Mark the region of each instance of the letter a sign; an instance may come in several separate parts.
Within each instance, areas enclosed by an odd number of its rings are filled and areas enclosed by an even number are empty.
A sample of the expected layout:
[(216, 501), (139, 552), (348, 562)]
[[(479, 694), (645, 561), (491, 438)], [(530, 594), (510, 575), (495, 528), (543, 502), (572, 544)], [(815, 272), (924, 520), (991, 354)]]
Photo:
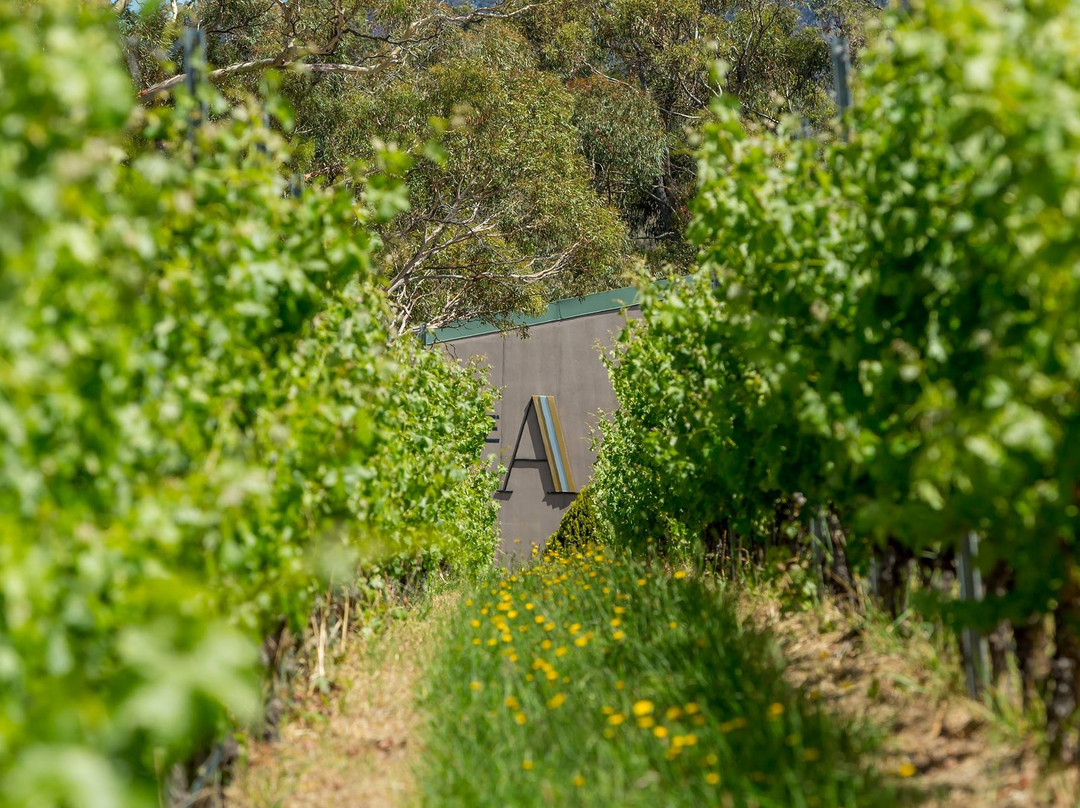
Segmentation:
[[(513, 468), (517, 462), (541, 463), (546, 461), (550, 473), (552, 489), (546, 493), (577, 493), (565, 446), (565, 442), (554, 396), (540, 395), (533, 395), (525, 410), (508, 469), (500, 492), (509, 492), (508, 485)], [(530, 416), (534, 416), (539, 427), (545, 457), (518, 457), (521, 441), (526, 427), (529, 423)]]

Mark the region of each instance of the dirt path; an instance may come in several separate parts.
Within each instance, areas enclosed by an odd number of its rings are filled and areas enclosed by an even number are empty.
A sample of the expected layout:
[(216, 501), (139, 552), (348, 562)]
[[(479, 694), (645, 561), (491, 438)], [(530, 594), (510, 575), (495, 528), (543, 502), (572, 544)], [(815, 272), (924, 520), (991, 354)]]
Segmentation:
[(383, 808), (409, 805), (413, 799), (413, 766), (419, 754), (422, 719), (413, 698), (421, 664), (436, 637), (441, 619), (452, 609), (453, 596), (437, 598), (430, 612), (392, 621), (384, 632), (366, 640), (354, 638), (354, 644), (329, 672), (336, 686), (329, 696), (301, 693), (289, 719), (283, 724), (279, 741), (257, 744), (226, 795), (229, 808)]
[(965, 808), (1072, 808), (1077, 805), (1074, 774), (1048, 776), (1042, 771), (1034, 739), (1004, 727), (983, 706), (948, 688), (943, 671), (934, 671), (936, 656), (932, 649), (905, 646), (903, 655), (884, 647), (837, 610), (826, 607), (825, 615), (807, 612), (782, 614), (776, 601), (762, 599), (749, 606), (753, 619), (775, 631), (787, 660), (789, 680), (834, 710), (866, 722), (885, 736), (878, 765), (883, 772), (907, 777), (910, 784), (927, 795), (926, 808), (957, 806)]

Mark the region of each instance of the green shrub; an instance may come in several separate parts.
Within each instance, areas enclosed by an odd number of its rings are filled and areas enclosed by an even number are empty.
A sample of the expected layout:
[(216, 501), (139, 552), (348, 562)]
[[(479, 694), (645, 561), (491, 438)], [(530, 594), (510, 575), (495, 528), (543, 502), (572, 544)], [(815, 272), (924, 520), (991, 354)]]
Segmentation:
[(574, 548), (601, 541), (605, 535), (604, 527), (593, 501), (594, 496), (591, 487), (584, 487), (564, 514), (556, 531), (547, 542), (546, 548)]

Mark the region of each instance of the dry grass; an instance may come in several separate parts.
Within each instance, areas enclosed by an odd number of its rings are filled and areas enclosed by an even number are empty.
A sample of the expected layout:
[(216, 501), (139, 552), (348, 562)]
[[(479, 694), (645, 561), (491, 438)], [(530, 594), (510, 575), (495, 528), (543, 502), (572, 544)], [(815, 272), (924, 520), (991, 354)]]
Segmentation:
[(877, 730), (884, 738), (877, 767), (884, 772), (898, 774), (907, 763), (916, 769), (908, 783), (926, 796), (925, 808), (1072, 808), (1079, 804), (1075, 772), (1049, 774), (1042, 769), (1035, 736), (997, 720), (987, 708), (956, 691), (955, 677), (942, 665), (939, 650), (920, 640), (889, 643), (880, 628), (844, 614), (830, 604), (810, 612), (783, 613), (776, 598), (756, 597), (745, 602), (747, 612), (754, 622), (774, 630), (788, 662), (786, 677), (835, 711), (858, 718)]
[(423, 720), (413, 697), (424, 659), (430, 652), (442, 620), (452, 609), (456, 596), (449, 593), (435, 598), (430, 612), (411, 611), (405, 619), (393, 620), (385, 631), (365, 640), (355, 640), (351, 649), (329, 671), (335, 685), (329, 696), (300, 691), (290, 718), (283, 724), (279, 741), (256, 744), (227, 793), (227, 804), (239, 808), (383, 808), (414, 803), (413, 766), (420, 749)]

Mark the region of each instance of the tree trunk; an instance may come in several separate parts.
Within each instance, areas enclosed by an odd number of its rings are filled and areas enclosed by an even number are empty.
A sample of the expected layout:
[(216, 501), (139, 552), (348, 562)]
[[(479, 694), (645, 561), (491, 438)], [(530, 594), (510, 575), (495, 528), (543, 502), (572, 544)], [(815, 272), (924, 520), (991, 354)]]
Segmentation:
[[(1007, 673), (1011, 634), (1011, 625), (1007, 620), (1001, 620), (987, 636), (991, 665), (991, 683), (996, 686)], [(1013, 571), (1005, 561), (999, 560), (984, 579), (986, 598), (999, 602), (1008, 596), (1012, 589), (1013, 581)]]
[(1080, 673), (1080, 589), (1075, 580), (1075, 572), (1072, 563), (1067, 560), (1065, 583), (1059, 595), (1057, 607), (1054, 612), (1055, 647), (1049, 674), (1049, 691), (1047, 701), (1047, 735), (1052, 756), (1066, 763), (1077, 762), (1077, 747), (1074, 717), (1078, 702), (1078, 677)]
[(878, 566), (877, 573), (877, 591), (880, 604), (894, 620), (902, 612), (906, 604), (906, 587), (909, 571), (909, 563), (913, 557), (912, 552), (893, 537), (889, 537), (884, 547), (877, 551)]
[(850, 605), (854, 605), (857, 598), (857, 589), (846, 558), (846, 533), (838, 517), (831, 513), (826, 516), (826, 523), (831, 539), (831, 548), (832, 556), (829, 573), (828, 582), (830, 591), (845, 601)]

